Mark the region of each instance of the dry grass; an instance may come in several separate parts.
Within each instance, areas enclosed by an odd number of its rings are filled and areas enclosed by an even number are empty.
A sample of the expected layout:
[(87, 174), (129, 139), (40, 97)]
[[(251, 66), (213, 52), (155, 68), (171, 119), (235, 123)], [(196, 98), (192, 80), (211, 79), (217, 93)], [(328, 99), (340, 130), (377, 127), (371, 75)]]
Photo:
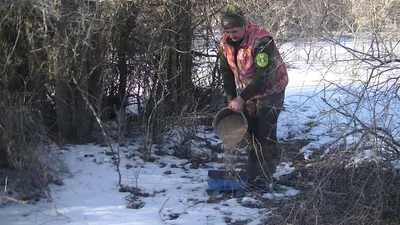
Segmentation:
[(290, 224), (307, 225), (312, 224), (325, 225), (355, 225), (394, 224), (387, 221), (398, 221), (400, 213), (399, 209), (400, 193), (400, 180), (398, 175), (392, 171), (388, 165), (376, 160), (370, 160), (357, 164), (352, 163), (351, 154), (345, 153), (339, 153), (311, 163), (307, 166), (301, 166), (301, 168), (297, 168), (299, 172), (295, 182), (296, 188), (302, 191), (302, 194), (296, 199), (283, 203), (277, 211), (278, 215), (276, 218), (271, 220), (269, 224)]

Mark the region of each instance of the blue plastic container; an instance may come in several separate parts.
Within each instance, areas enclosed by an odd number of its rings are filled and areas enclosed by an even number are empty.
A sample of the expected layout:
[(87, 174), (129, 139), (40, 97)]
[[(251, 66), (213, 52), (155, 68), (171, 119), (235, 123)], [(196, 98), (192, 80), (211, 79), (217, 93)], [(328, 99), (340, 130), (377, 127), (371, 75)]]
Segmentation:
[(246, 172), (242, 170), (243, 171), (226, 171), (210, 170), (208, 173), (208, 177), (207, 181), (210, 188), (210, 190), (212, 190), (214, 195), (219, 195), (221, 191), (222, 192), (225, 192), (230, 191), (235, 192), (236, 196), (239, 197), (243, 195), (243, 190), (247, 187), (248, 181), (248, 177)]

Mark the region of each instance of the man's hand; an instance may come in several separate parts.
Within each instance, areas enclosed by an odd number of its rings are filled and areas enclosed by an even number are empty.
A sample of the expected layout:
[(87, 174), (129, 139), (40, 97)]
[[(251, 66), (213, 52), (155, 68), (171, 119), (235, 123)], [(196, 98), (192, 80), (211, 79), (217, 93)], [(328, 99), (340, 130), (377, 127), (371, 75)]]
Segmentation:
[(231, 101), (229, 103), (228, 107), (232, 110), (236, 112), (241, 112), (243, 110), (244, 100), (239, 96), (235, 98)]

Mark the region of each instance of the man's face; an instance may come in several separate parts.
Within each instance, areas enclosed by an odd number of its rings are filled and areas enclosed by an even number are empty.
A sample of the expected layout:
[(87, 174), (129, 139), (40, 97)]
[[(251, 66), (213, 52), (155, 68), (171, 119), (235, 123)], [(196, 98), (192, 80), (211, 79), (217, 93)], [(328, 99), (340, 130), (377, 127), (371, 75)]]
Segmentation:
[(243, 27), (235, 27), (227, 29), (224, 29), (224, 33), (227, 34), (230, 39), (235, 42), (242, 40), (244, 36), (245, 32), (245, 26), (241, 26)]

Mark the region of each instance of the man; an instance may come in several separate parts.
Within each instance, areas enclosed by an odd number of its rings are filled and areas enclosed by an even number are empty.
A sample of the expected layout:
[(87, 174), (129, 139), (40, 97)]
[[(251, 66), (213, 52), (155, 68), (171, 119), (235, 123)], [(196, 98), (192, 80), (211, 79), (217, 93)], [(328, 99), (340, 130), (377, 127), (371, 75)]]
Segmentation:
[(248, 121), (248, 131), (246, 135), (246, 150), (248, 154), (248, 172), (251, 180), (257, 182), (264, 178), (271, 180), (276, 167), (277, 159), (277, 130), (276, 126), (279, 114), (283, 106), (284, 94), (288, 81), (286, 66), (281, 57), (272, 36), (266, 30), (246, 19), (241, 9), (236, 6), (228, 5), (221, 9), (220, 13), (221, 24), (224, 30), (220, 43), (220, 69), (223, 80), (223, 86), (229, 102), (228, 107), (234, 111), (239, 112), (243, 112)]

